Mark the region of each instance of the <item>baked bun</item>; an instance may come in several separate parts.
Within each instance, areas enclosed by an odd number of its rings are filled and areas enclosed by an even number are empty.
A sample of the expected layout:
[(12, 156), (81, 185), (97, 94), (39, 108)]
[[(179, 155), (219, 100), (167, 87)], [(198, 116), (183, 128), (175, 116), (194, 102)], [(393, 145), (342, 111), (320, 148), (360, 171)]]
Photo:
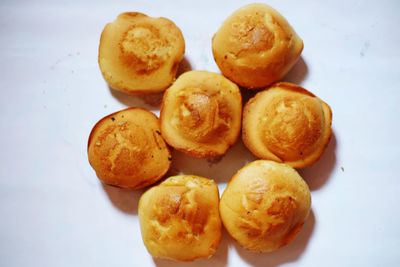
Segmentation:
[(323, 101), (305, 89), (297, 85), (289, 83), (277, 83), (268, 89), (258, 93), (246, 103), (243, 113), (243, 122), (242, 137), (245, 145), (254, 155), (260, 158), (283, 162), (295, 168), (302, 168), (311, 165), (320, 158), (330, 139), (332, 131), (331, 129), (332, 115), (330, 107)]
[(158, 118), (152, 112), (139, 108), (130, 108), (111, 114), (105, 117), (98, 122), (91, 131), (88, 143), (88, 153), (89, 161), (101, 181), (107, 184), (121, 187), (134, 189), (144, 187), (154, 183), (160, 179), (168, 170), (170, 166), (171, 156), (169, 151), (164, 141), (161, 136)]
[(261, 160), (257, 160), (245, 166), (237, 172), (227, 186), (222, 196), (220, 204), (220, 215), (223, 223), (228, 232), (240, 245), (249, 250), (260, 252), (268, 252), (273, 251), (291, 242), (302, 228), (303, 225), (309, 214), (311, 203), (311, 197), (309, 189), (306, 183), (294, 169), (287, 165), (271, 161)]
[(227, 150), (232, 144), (236, 142), (240, 132), (242, 107), (240, 90), (236, 85), (221, 75), (214, 73), (203, 71), (190, 71), (181, 75), (174, 83), (171, 87), (167, 89), (164, 95), (160, 114), (162, 134), (167, 143), (176, 149), (195, 157), (215, 157), (225, 154)]
[(221, 224), (218, 207), (219, 201), (219, 195), (217, 186), (213, 180), (191, 175), (181, 175), (170, 177), (157, 186), (153, 187), (144, 193), (140, 199), (138, 211), (142, 236), (145, 245), (150, 254), (156, 258), (162, 258), (180, 261), (191, 261), (200, 258), (210, 258), (215, 252), (219, 244), (221, 237)]
[(98, 60), (103, 75), (105, 79), (112, 88), (118, 90), (128, 93), (150, 93), (163, 91), (170, 85), (175, 78), (179, 63), (183, 58), (185, 47), (184, 38), (179, 28), (171, 21), (165, 18), (153, 18), (141, 13), (135, 12), (121, 13), (115, 21), (106, 25), (101, 35)]
[(303, 42), (283, 16), (269, 6), (264, 4), (250, 4), (239, 9), (226, 19), (220, 28), (213, 37), (212, 46), (214, 58), (223, 75), (243, 87), (250, 89), (259, 89), (267, 86), (279, 80), (290, 70), (301, 54), (303, 47)]

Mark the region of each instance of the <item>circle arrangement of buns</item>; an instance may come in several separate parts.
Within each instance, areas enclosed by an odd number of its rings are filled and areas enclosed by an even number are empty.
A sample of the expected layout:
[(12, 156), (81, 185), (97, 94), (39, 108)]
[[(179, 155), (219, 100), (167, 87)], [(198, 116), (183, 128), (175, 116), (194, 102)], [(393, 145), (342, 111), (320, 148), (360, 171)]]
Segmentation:
[(165, 91), (160, 112), (161, 126), (162, 135), (168, 144), (178, 150), (195, 157), (215, 157), (223, 155), (231, 145), (235, 143), (239, 136), (241, 125), (242, 108), (241, 95), (238, 86), (226, 78), (219, 74), (203, 71), (190, 71), (183, 74)]
[(246, 103), (243, 113), (243, 129), (242, 134), (244, 143), (251, 152), (260, 158), (283, 162), (295, 168), (302, 168), (311, 165), (321, 156), (331, 137), (331, 126), (332, 114), (329, 105), (305, 89), (297, 85), (291, 83), (282, 82), (273, 85), (269, 88), (258, 93)]
[(159, 92), (165, 90), (173, 81), (177, 72), (179, 64), (183, 57), (185, 49), (185, 45), (183, 36), (180, 30), (171, 20), (164, 18), (153, 18), (141, 13), (135, 12), (127, 12), (119, 15), (115, 21), (106, 25), (101, 35), (98, 60), (100, 68), (105, 79), (111, 88), (128, 93), (150, 93)]
[(275, 250), (289, 243), (297, 234), (301, 229), (309, 213), (311, 204), (311, 197), (309, 189), (306, 183), (296, 171), (288, 165), (265, 160), (257, 160), (245, 166), (236, 173), (227, 186), (221, 198), (220, 207), (220, 212), (221, 218), (225, 227), (229, 233), (239, 244), (248, 249), (260, 252), (266, 252)]
[[(164, 18), (153, 18), (141, 13), (133, 12), (120, 14), (115, 21), (106, 25), (101, 35), (98, 60), (103, 76), (111, 88), (128, 93), (151, 93), (164, 91), (159, 120), (151, 111), (139, 108), (128, 108), (109, 115), (97, 122), (90, 134), (88, 144), (88, 158), (99, 179), (105, 184), (132, 189), (147, 187), (161, 180), (169, 170), (172, 160), (169, 146), (192, 157), (211, 158), (223, 156), (242, 134), (243, 143), (259, 159), (244, 166), (231, 179), (219, 200), (218, 187), (213, 180), (189, 174), (184, 174), (170, 177), (147, 190), (140, 198), (138, 212), (143, 242), (152, 257), (180, 261), (189, 261), (214, 256), (220, 242), (222, 225), (243, 248), (257, 252), (270, 252), (290, 243), (302, 229), (311, 210), (311, 195), (307, 184), (294, 168), (302, 168), (314, 164), (321, 156), (331, 137), (332, 112), (329, 105), (309, 91), (295, 84), (280, 81), (296, 62), (303, 50), (303, 42), (284, 17), (266, 4), (251, 4), (239, 9), (226, 19), (213, 37), (212, 46), (213, 55), (222, 75), (205, 71), (189, 71), (176, 78), (178, 66), (184, 55), (185, 44), (181, 31), (171, 20)], [(258, 93), (248, 101), (242, 111), (242, 98), (239, 86), (249, 89), (258, 89)]]
[(133, 189), (142, 188), (154, 183), (164, 176), (170, 167), (171, 161), (171, 157), (169, 149), (161, 136), (159, 121), (157, 117), (149, 111), (138, 108), (129, 108), (124, 110), (111, 114), (101, 119), (93, 128), (90, 134), (88, 144), (88, 152), (89, 162), (102, 182), (106, 184)]
[(259, 89), (267, 86), (281, 79), (293, 66), (301, 54), (303, 47), (303, 42), (283, 16), (271, 7), (264, 4), (250, 4), (239, 9), (226, 19), (220, 28), (215, 34), (212, 41), (212, 49), (215, 60), (223, 75), (243, 87), (250, 89)]
[(140, 199), (138, 208), (141, 230), (144, 243), (148, 250), (154, 257), (184, 261), (191, 261), (200, 258), (209, 258), (215, 253), (219, 244), (221, 237), (221, 222), (218, 208), (219, 202), (219, 196), (217, 184), (212, 180), (201, 177), (190, 175), (179, 175), (170, 177), (158, 185), (153, 187), (144, 193)]

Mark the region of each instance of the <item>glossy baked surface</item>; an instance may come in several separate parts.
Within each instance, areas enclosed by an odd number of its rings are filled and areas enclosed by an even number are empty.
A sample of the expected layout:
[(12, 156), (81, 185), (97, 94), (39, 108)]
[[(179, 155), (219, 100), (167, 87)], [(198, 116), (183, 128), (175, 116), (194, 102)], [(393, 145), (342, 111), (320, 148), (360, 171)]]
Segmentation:
[(308, 166), (314, 163), (322, 154), (330, 139), (332, 131), (331, 129), (332, 113), (329, 105), (305, 89), (297, 85), (289, 83), (277, 83), (271, 87), (257, 94), (246, 104), (243, 113), (243, 124), (242, 137), (245, 144), (252, 153), (260, 158), (273, 160), (279, 162), (283, 162), (293, 167), (300, 168)]
[(171, 84), (175, 77), (179, 64), (183, 57), (185, 49), (185, 45), (183, 36), (179, 28), (171, 21), (165, 18), (153, 18), (141, 13), (135, 12), (127, 12), (119, 15), (115, 21), (106, 25), (101, 35), (98, 60), (103, 76), (112, 88), (128, 93), (146, 93), (159, 92), (164, 90)]
[(162, 134), (167, 143), (176, 149), (195, 157), (214, 157), (223, 155), (231, 145), (235, 143), (240, 133), (242, 105), (241, 95), (238, 87), (233, 83), (221, 75), (214, 73), (203, 71), (191, 71), (183, 74), (177, 79), (171, 87), (167, 89), (164, 95), (160, 114)]
[(139, 202), (139, 215), (142, 237), (147, 249), (154, 258), (163, 258), (181, 261), (191, 261), (200, 258), (209, 258), (215, 253), (221, 238), (221, 223), (218, 209), (219, 201), (218, 187), (213, 180), (191, 175), (172, 176), (159, 185), (151, 188), (142, 195)]
[(168, 171), (171, 160), (170, 152), (161, 136), (158, 118), (152, 112), (139, 108), (130, 108), (108, 115), (99, 121), (93, 128), (90, 134), (88, 145), (88, 155), (90, 164), (96, 172), (98, 178), (107, 184), (133, 189), (145, 187), (157, 181)]
[(281, 79), (292, 67), (300, 55), (303, 48), (303, 42), (284, 17), (271, 7), (264, 4), (250, 4), (239, 9), (226, 19), (213, 37), (212, 46), (214, 58), (224, 76), (225, 76), (239, 85), (251, 89), (260, 89), (269, 85)]
[(309, 213), (311, 204), (311, 196), (307, 184), (294, 169), (284, 164), (263, 160), (257, 160), (247, 165), (238, 171), (229, 183), (222, 195), (220, 205), (220, 210), (221, 218), (225, 227), (231, 236), (243, 247), (250, 250), (260, 252), (267, 252), (275, 250), (287, 244), (292, 241), (301, 229)]

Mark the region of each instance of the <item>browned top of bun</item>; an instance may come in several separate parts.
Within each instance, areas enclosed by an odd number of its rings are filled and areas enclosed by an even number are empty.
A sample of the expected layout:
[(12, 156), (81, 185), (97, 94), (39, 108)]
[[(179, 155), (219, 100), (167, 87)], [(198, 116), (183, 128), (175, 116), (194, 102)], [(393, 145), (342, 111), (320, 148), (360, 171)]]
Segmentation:
[(309, 213), (311, 204), (311, 196), (307, 185), (297, 172), (288, 165), (264, 160), (257, 160), (240, 169), (231, 180), (223, 193), (220, 204), (220, 212), (223, 223), (229, 233), (241, 245), (247, 249), (262, 252), (273, 251), (289, 243), (297, 234), (301, 229)]
[(221, 224), (218, 209), (219, 198), (218, 189), (214, 181), (201, 177), (189, 175), (180, 175), (171, 177), (167, 179), (159, 185), (151, 188), (143, 194), (139, 202), (139, 215), (143, 240), (148, 250), (154, 257), (185, 261), (190, 261), (199, 258), (209, 258), (214, 254), (221, 238)]
[(126, 188), (139, 188), (144, 187), (153, 183), (160, 179), (167, 171), (170, 165), (171, 155), (166, 145), (161, 136), (158, 118), (152, 113), (146, 110), (138, 108), (129, 108), (109, 115), (97, 122), (90, 134), (88, 144), (88, 155), (90, 164), (95, 170), (97, 175), (104, 183)]
[(227, 150), (237, 139), (240, 132), (242, 103), (241, 105), (241, 95), (238, 87), (233, 83), (219, 74), (204, 71), (191, 71), (183, 74), (177, 79), (171, 87), (166, 90), (162, 103), (161, 114), (161, 126), (162, 134), (168, 144), (177, 149), (195, 157), (213, 157), (223, 155)]
[(259, 93), (246, 104), (243, 115), (243, 140), (246, 146), (258, 157), (286, 163), (293, 167), (300, 168), (308, 166), (315, 162), (321, 155), (330, 140), (331, 132), (332, 113), (330, 107), (323, 101), (305, 89), (297, 85), (289, 83), (277, 83), (270, 88)]
[(130, 93), (145, 93), (158, 92), (163, 90), (170, 85), (175, 77), (179, 63), (183, 57), (185, 46), (183, 36), (180, 30), (171, 20), (164, 18), (153, 18), (141, 13), (135, 12), (121, 13), (114, 22), (107, 24), (102, 32), (99, 49), (99, 64), (104, 77), (110, 85), (115, 89)]
[(251, 89), (259, 89), (267, 86), (283, 77), (292, 67), (300, 55), (303, 48), (303, 42), (284, 17), (271, 7), (267, 5), (258, 3), (244, 6), (236, 11), (224, 21), (222, 25), (213, 38), (212, 46), (214, 58), (224, 76), (225, 76), (239, 85)]

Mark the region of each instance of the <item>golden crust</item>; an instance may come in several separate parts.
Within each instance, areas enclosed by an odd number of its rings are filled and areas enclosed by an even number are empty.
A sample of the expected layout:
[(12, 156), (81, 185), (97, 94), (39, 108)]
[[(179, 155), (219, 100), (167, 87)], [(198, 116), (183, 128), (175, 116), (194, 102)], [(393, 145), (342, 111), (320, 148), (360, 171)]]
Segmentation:
[(163, 136), (167, 143), (176, 149), (195, 157), (215, 157), (225, 154), (228, 148), (235, 143), (240, 133), (242, 104), (240, 90), (236, 85), (221, 75), (214, 73), (203, 71), (191, 71), (183, 74), (177, 79), (171, 87), (167, 89), (164, 95), (160, 112), (161, 130)]
[(164, 176), (170, 167), (171, 157), (169, 150), (161, 136), (159, 121), (157, 117), (152, 113), (146, 110), (138, 108), (129, 108), (109, 115), (97, 122), (90, 134), (88, 142), (88, 158), (99, 179), (104, 183), (125, 188), (135, 189), (145, 187), (154, 183)]
[(178, 66), (183, 57), (185, 49), (185, 45), (183, 36), (179, 28), (171, 21), (165, 18), (153, 18), (141, 13), (135, 12), (121, 13), (115, 21), (106, 25), (101, 35), (98, 60), (100, 68), (105, 79), (112, 88), (128, 93), (151, 93), (163, 91), (171, 84), (175, 77), (177, 72)]
[(250, 4), (239, 9), (226, 19), (214, 36), (212, 42), (212, 47), (214, 58), (224, 76), (225, 76), (239, 85), (251, 89), (259, 89), (267, 86), (279, 80), (290, 70), (297, 60), (301, 53), (303, 48), (303, 42), (283, 16), (269, 6), (264, 4)]
[(264, 160), (257, 160), (247, 165), (238, 171), (229, 183), (222, 195), (220, 203), (220, 215), (223, 223), (229, 234), (243, 247), (250, 250), (260, 252), (267, 252), (275, 250), (291, 242), (301, 229), (309, 214), (311, 203), (311, 196), (308, 186), (296, 171), (288, 165)]
[(215, 252), (220, 242), (221, 236), (221, 224), (218, 207), (219, 201), (219, 197), (218, 188), (213, 180), (191, 175), (180, 175), (171, 177), (162, 182), (160, 185), (153, 187), (144, 193), (140, 199), (138, 211), (142, 236), (145, 245), (150, 254), (156, 258), (162, 258), (180, 261), (191, 261), (200, 258), (210, 258)]
[(318, 160), (329, 142), (331, 135), (332, 112), (329, 105), (305, 89), (297, 85), (289, 83), (278, 83), (267, 89), (260, 92), (246, 104), (243, 113), (243, 121), (242, 138), (247, 148), (255, 155), (260, 158), (283, 162), (295, 168), (301, 168), (309, 166)]

